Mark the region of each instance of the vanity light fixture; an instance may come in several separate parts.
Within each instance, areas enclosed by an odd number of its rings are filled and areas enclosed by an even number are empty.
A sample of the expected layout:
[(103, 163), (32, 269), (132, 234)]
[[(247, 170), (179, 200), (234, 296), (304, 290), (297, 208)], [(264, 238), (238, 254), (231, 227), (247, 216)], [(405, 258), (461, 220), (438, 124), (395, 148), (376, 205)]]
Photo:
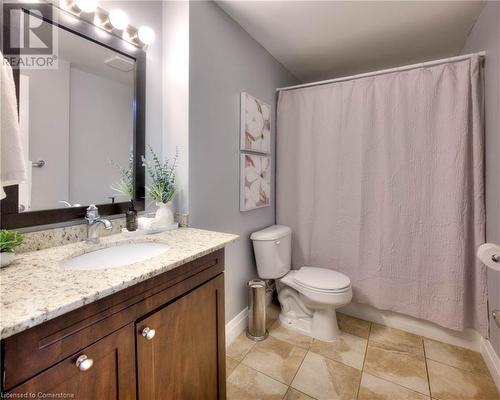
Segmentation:
[(129, 18), (123, 10), (119, 9), (114, 9), (109, 12), (98, 6), (98, 0), (51, 0), (54, 4), (58, 4), (59, 8), (68, 12), (92, 24), (96, 27), (108, 32), (123, 39), (129, 44), (146, 50), (155, 40), (155, 34), (154, 30), (147, 26), (143, 26), (139, 29), (129, 25)]
[(92, 13), (96, 11), (97, 7), (97, 0), (76, 0), (76, 5), (81, 11), (82, 12), (88, 13)]
[(141, 26), (138, 30), (138, 37), (141, 42), (147, 46), (151, 45), (154, 42), (155, 38), (155, 33), (153, 29), (147, 26)]
[(119, 30), (124, 30), (128, 25), (129, 18), (125, 12), (119, 9), (114, 9), (109, 12), (109, 20), (113, 27)]
[(58, 7), (62, 9), (70, 12), (74, 14), (79, 12), (80, 11), (73, 0), (59, 0), (59, 2), (57, 3), (55, 3)]
[(137, 46), (140, 46), (140, 43), (138, 39), (138, 33), (137, 29), (129, 25), (126, 29), (122, 31), (121, 36), (124, 40)]
[(109, 20), (109, 15), (101, 9), (97, 9), (95, 13), (94, 12), (93, 24), (104, 29), (105, 30), (111, 30), (112, 26)]

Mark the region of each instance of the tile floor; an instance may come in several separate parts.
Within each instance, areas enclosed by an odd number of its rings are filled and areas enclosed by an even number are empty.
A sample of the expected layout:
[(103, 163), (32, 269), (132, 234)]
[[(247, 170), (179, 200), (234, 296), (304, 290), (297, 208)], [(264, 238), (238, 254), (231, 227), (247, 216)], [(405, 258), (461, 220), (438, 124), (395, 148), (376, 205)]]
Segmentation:
[(334, 343), (327, 343), (304, 336), (282, 327), (277, 319), (279, 307), (273, 304), (268, 313), (269, 338), (256, 344), (243, 334), (227, 349), (227, 400), (337, 400), (500, 400), (500, 396), (482, 358), (478, 353), (338, 313), (339, 326), (344, 334)]

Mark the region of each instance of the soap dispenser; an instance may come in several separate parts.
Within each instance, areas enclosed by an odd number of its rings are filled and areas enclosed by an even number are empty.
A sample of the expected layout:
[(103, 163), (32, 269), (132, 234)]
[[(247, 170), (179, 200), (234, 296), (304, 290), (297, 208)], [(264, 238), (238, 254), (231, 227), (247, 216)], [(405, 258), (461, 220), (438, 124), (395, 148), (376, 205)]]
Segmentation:
[(129, 208), (126, 214), (126, 227), (128, 231), (136, 231), (137, 229), (137, 212), (135, 209), (135, 205), (133, 199), (132, 201), (131, 199)]

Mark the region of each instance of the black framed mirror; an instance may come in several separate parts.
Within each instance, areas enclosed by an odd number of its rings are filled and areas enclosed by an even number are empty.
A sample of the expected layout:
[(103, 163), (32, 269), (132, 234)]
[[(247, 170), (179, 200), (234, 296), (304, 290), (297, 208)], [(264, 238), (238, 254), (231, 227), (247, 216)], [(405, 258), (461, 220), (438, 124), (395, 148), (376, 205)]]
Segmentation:
[[(1, 228), (8, 229), (50, 224), (82, 219), (89, 204), (97, 204), (101, 215), (123, 214), (134, 199), (136, 210), (144, 210), (145, 176), (142, 160), (145, 150), (145, 98), (146, 56), (144, 50), (117, 36), (51, 4), (39, 4), (3, 3), (2, 53), (12, 66), (22, 134), (24, 139), (29, 179), (26, 183), (5, 187), (6, 198), (0, 202)], [(29, 64), (25, 44), (27, 39), (12, 38), (27, 27), (37, 26), (40, 38), (52, 34), (52, 60), (57, 66), (45, 65), (43, 69)], [(132, 192), (128, 195), (120, 194), (115, 188), (120, 185), (121, 171), (129, 167), (132, 175)], [(24, 43), (12, 48), (13, 39)], [(39, 22), (28, 22), (34, 16)], [(51, 63), (46, 56), (45, 63)]]

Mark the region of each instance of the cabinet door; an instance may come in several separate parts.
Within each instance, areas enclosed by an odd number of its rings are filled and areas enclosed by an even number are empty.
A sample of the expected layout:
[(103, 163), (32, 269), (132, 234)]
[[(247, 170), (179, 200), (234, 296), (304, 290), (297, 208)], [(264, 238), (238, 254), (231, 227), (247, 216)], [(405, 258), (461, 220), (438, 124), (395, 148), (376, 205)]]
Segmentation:
[(137, 325), (138, 391), (140, 400), (201, 400), (225, 399), (225, 366), (224, 301), (223, 295), (224, 285), (222, 274), (187, 294), (141, 321)]
[[(60, 398), (70, 398), (80, 400), (132, 400), (136, 398), (135, 360), (135, 347), (134, 324), (130, 324), (82, 350), (74, 356), (62, 361), (12, 390), (12, 393), (23, 393), (34, 394), (33, 398), (51, 398), (49, 394), (59, 394)], [(83, 362), (77, 363), (78, 358)]]

